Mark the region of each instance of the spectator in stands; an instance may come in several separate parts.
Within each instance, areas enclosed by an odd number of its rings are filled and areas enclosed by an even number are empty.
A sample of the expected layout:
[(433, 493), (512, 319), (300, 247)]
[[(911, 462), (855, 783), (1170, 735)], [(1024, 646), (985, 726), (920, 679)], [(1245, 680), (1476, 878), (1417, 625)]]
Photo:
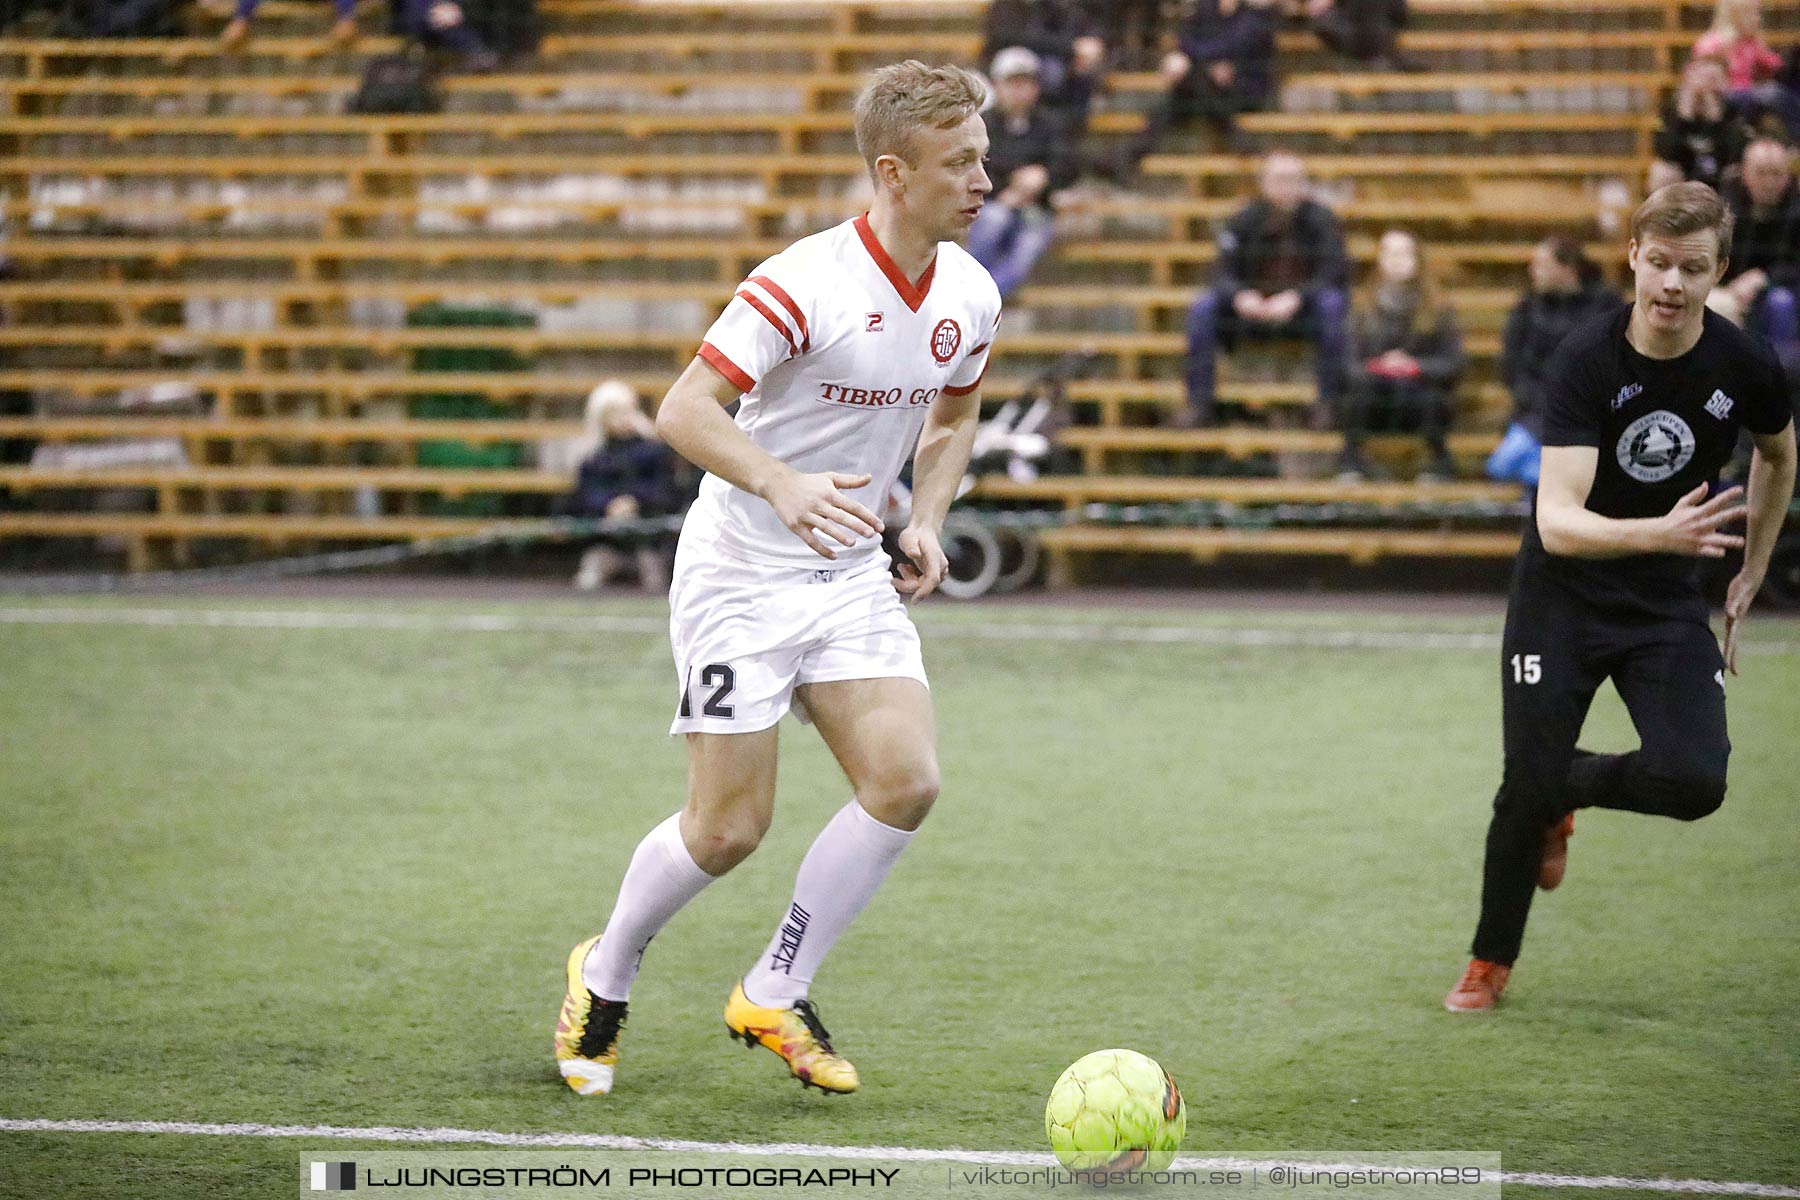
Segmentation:
[(1722, 284), (1714, 290), (1711, 306), (1730, 318), (1763, 334), (1791, 373), (1800, 365), (1800, 228), (1800, 191), (1794, 180), (1792, 150), (1784, 143), (1768, 138), (1758, 138), (1745, 150), (1739, 180), (1725, 192), (1735, 218), (1732, 252)]
[(1422, 68), (1399, 51), (1398, 36), (1408, 19), (1406, 0), (1306, 0), (1304, 9), (1314, 33), (1329, 48), (1367, 65), (1376, 71), (1414, 71)]
[(990, 271), (1002, 296), (1008, 296), (1021, 284), (1053, 240), (1055, 229), (1054, 201), (1058, 193), (1074, 182), (1078, 168), (1072, 133), (1065, 119), (1040, 100), (1040, 58), (1032, 50), (1014, 45), (999, 52), (990, 68), (996, 104), (986, 117), (990, 142), (988, 172), (994, 188), (970, 232), (967, 249)]
[(1076, 0), (995, 0), (988, 8), (983, 58), (990, 62), (1008, 47), (1024, 47), (1039, 57), (1038, 79), (1044, 105), (1062, 112), (1074, 130), (1084, 129), (1094, 90), (1103, 76), (1107, 50), (1098, 25)]
[[(653, 424), (641, 408), (637, 394), (621, 381), (609, 380), (596, 387), (587, 400), (583, 446), (574, 492), (562, 507), (565, 515), (616, 520), (645, 519), (673, 514), (680, 506), (681, 498), (672, 455), (656, 437)], [(635, 559), (640, 586), (648, 593), (666, 592), (668, 584), (668, 534), (610, 534), (598, 538), (584, 551), (574, 582), (577, 588), (593, 592), (627, 571)]]
[(1105, 40), (1132, 69), (1151, 62), (1160, 51), (1163, 35), (1162, 0), (1085, 0), (1083, 7)]
[[(251, 32), (251, 22), (262, 0), (236, 0), (234, 13), (223, 34), (223, 41), (227, 47), (239, 47), (247, 41)], [(356, 0), (333, 0), (335, 19), (330, 34), (331, 40), (346, 47), (355, 41), (357, 32), (354, 15)]]
[(1538, 482), (1548, 377), (1546, 371), (1555, 350), (1576, 326), (1621, 304), (1618, 295), (1605, 283), (1598, 268), (1575, 239), (1557, 234), (1537, 244), (1528, 267), (1529, 287), (1510, 312), (1504, 328), (1500, 373), (1513, 403), (1507, 431), (1485, 466), (1489, 478), (1535, 487)]
[(1718, 189), (1728, 169), (1734, 174), (1748, 137), (1740, 112), (1725, 96), (1726, 71), (1717, 59), (1690, 59), (1683, 71), (1679, 90), (1665, 103), (1653, 144), (1655, 156), (1649, 175), (1649, 191), (1677, 182), (1698, 180)]
[(1338, 478), (1342, 481), (1362, 480), (1371, 473), (1362, 451), (1365, 437), (1373, 428), (1420, 432), (1431, 458), (1420, 479), (1440, 482), (1454, 478), (1454, 468), (1447, 445), (1455, 386), (1464, 366), (1462, 341), (1454, 310), (1440, 299), (1435, 286), (1425, 269), (1418, 240), (1406, 231), (1390, 230), (1379, 239), (1375, 279), (1361, 298), (1350, 323), (1348, 382), (1342, 425), (1344, 440)]
[(476, 71), (493, 70), (498, 64), (498, 56), (484, 39), (462, 4), (456, 0), (390, 0), (390, 23), (394, 32), (428, 46), (440, 46), (460, 56), (466, 68)]
[[(179, 37), (182, 32), (176, 0), (57, 0), (44, 6), (60, 13), (56, 26), (59, 36), (105, 38)], [(9, 13), (0, 10), (0, 24), (8, 24), (24, 12), (22, 8)]]
[(1259, 196), (1230, 219), (1218, 237), (1218, 257), (1212, 284), (1200, 293), (1188, 316), (1187, 407), (1179, 423), (1204, 426), (1214, 422), (1216, 353), (1221, 342), (1230, 347), (1242, 336), (1299, 336), (1314, 343), (1319, 404), (1313, 423), (1323, 428), (1339, 411), (1343, 387), (1347, 268), (1344, 243), (1337, 219), (1327, 208), (1308, 197), (1308, 179), (1303, 162), (1292, 153), (1278, 152), (1265, 157), (1259, 171)]
[(1712, 25), (1694, 46), (1693, 57), (1716, 60), (1726, 67), (1730, 93), (1749, 93), (1773, 77), (1781, 65), (1781, 59), (1761, 37), (1761, 0), (1718, 0)]
[(1235, 125), (1237, 114), (1266, 107), (1274, 88), (1273, 65), (1278, 14), (1273, 0), (1198, 0), (1178, 28), (1178, 48), (1165, 54), (1159, 71), (1167, 91), (1149, 111), (1144, 129), (1129, 143), (1120, 161), (1108, 169), (1123, 182), (1133, 178), (1143, 158), (1154, 151), (1178, 121), (1198, 117), (1213, 126), (1224, 149), (1250, 153), (1251, 145)]

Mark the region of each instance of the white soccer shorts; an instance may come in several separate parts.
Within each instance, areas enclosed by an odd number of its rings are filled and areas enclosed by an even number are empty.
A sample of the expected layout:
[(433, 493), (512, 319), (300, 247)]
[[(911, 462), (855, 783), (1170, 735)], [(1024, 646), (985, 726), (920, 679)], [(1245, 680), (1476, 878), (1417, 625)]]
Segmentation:
[(750, 733), (773, 727), (791, 707), (803, 723), (811, 723), (793, 691), (800, 684), (902, 676), (927, 683), (918, 634), (892, 581), (886, 554), (852, 567), (838, 568), (822, 558), (818, 570), (755, 564), (725, 558), (685, 542), (677, 556), (671, 590), (671, 640), (680, 691), (677, 714), (669, 733)]

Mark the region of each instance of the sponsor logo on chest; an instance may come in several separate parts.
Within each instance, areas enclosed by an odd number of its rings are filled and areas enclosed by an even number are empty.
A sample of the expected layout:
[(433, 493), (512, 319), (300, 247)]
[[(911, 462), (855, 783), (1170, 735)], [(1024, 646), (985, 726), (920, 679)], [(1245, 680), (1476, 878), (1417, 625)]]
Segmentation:
[(1715, 389), (1704, 407), (1709, 414), (1720, 420), (1728, 420), (1734, 403), (1733, 399), (1719, 389)]
[(835, 406), (868, 411), (903, 410), (928, 406), (939, 396), (940, 388), (864, 387), (832, 383), (821, 383), (815, 400)]
[(1634, 382), (1621, 387), (1612, 402), (1612, 410), (1617, 411), (1631, 400), (1642, 394), (1643, 386), (1639, 383)]

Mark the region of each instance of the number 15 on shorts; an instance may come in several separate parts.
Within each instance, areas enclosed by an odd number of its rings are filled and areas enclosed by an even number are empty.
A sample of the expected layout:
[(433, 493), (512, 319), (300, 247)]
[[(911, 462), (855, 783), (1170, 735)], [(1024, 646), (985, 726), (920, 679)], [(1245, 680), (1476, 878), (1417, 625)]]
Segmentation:
[(1533, 685), (1539, 683), (1542, 677), (1541, 654), (1513, 654), (1510, 659), (1512, 682)]

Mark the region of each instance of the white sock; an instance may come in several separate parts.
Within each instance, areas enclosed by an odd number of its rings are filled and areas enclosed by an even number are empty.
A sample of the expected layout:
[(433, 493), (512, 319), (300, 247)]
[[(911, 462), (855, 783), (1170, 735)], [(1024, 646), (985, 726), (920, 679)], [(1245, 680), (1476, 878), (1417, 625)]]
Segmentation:
[(746, 995), (754, 1005), (785, 1008), (806, 997), (814, 974), (835, 942), (865, 907), (915, 834), (878, 822), (854, 800), (838, 812), (817, 837), (799, 868), (792, 904), (760, 960), (742, 980)]
[(675, 914), (715, 879), (696, 865), (681, 836), (678, 812), (654, 828), (638, 845), (620, 887), (619, 895), (600, 941), (588, 954), (581, 972), (586, 986), (602, 999), (627, 1001), (647, 944)]

